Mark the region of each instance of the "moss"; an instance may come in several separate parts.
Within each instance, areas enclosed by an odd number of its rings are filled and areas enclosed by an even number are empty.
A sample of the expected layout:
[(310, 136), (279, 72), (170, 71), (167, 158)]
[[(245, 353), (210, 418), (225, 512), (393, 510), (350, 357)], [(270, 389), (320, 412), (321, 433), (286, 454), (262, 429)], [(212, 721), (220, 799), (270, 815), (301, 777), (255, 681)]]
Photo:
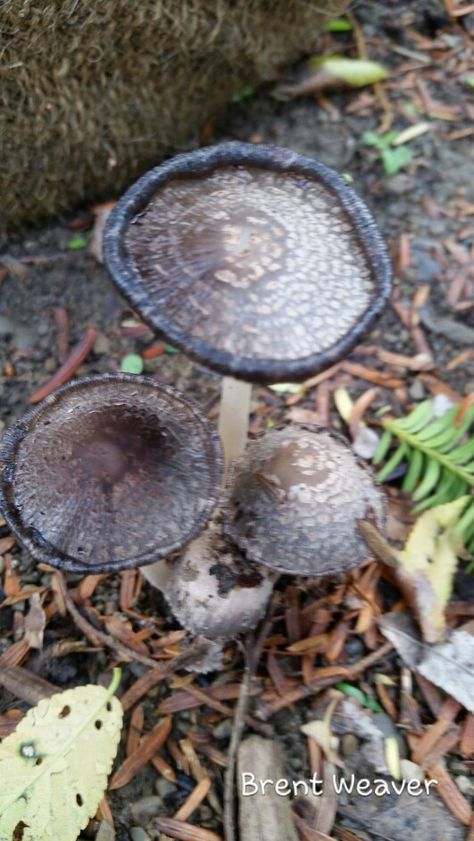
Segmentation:
[(2, 34), (2, 60), (0, 103), (4, 125), (0, 161), (1, 221), (12, 224), (35, 222), (45, 216), (82, 203), (116, 195), (135, 178), (166, 155), (198, 141), (199, 128), (238, 91), (260, 79), (272, 78), (278, 66), (291, 61), (311, 47), (326, 15), (338, 13), (346, 4), (343, 0), (234, 0), (80, 0), (4, 0), (0, 12), (0, 30)]

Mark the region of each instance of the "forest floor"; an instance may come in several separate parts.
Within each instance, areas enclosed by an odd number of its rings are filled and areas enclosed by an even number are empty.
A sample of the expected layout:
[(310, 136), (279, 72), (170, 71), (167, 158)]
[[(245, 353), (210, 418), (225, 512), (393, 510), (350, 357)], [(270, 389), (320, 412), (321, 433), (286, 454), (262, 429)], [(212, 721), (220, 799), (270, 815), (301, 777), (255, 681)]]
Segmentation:
[[(219, 121), (205, 127), (203, 142), (236, 139), (290, 147), (351, 176), (353, 187), (369, 205), (388, 245), (394, 266), (395, 282), (392, 302), (365, 340), (329, 378), (299, 392), (254, 388), (251, 433), (283, 420), (319, 422), (349, 434), (331, 399), (336, 388), (345, 388), (354, 402), (365, 394), (365, 421), (377, 428), (377, 410), (388, 405), (399, 416), (425, 398), (443, 394), (456, 404), (474, 391), (474, 128), (472, 41), (474, 14), (450, 16), (445, 5), (437, 2), (363, 3), (355, 9), (352, 30), (324, 35), (318, 52), (369, 58), (387, 67), (389, 79), (373, 88), (315, 93), (281, 102), (270, 84), (230, 105)], [(215, 418), (220, 378), (159, 343), (130, 310), (89, 248), (95, 209), (87, 208), (39, 228), (13, 234), (2, 245), (11, 262), (0, 262), (0, 433), (27, 410), (29, 396), (55, 373), (65, 352), (82, 339), (91, 324), (97, 332), (94, 346), (76, 376), (118, 371), (126, 354), (142, 355), (144, 372), (189, 394)], [(392, 646), (371, 668), (344, 679), (361, 690), (368, 713), (391, 720), (401, 755), (427, 768), (428, 747), (446, 772), (445, 797), (325, 797), (318, 820), (301, 809), (301, 838), (385, 839), (465, 839), (470, 819), (468, 801), (472, 791), (473, 716), (427, 681), (415, 679)], [(279, 585), (280, 598), (254, 683), (253, 714), (265, 721), (265, 732), (281, 744), (287, 777), (300, 779), (325, 766), (324, 750), (309, 749), (300, 725), (321, 717), (329, 698), (324, 689), (276, 711), (277, 701), (302, 684), (309, 668), (333, 666), (349, 667), (387, 643), (374, 618), (389, 611), (400, 597), (392, 579), (373, 563), (334, 585), (285, 578)], [(161, 761), (145, 764), (128, 784), (107, 794), (118, 840), (142, 841), (159, 836), (159, 816), (172, 816), (189, 795), (200, 772), (211, 775), (213, 795), (198, 805), (190, 820), (198, 827), (222, 834), (221, 814), (223, 774), (232, 728), (231, 710), (239, 690), (244, 660), (237, 644), (227, 646), (224, 670), (199, 677), (180, 674), (137, 695), (127, 711), (125, 733), (134, 707), (135, 726), (147, 733), (165, 711), (173, 715), (173, 739), (161, 751)], [(40, 587), (43, 607), (59, 599), (51, 573), (37, 568), (6, 532), (0, 534), (0, 576), (0, 654), (9, 655), (2, 665), (22, 666), (61, 688), (110, 680), (110, 665), (120, 659), (116, 652), (91, 646), (61, 609), (49, 610), (42, 650), (21, 646), (31, 589)], [(163, 601), (134, 572), (115, 576), (68, 577), (69, 588), (90, 622), (135, 649), (168, 661), (179, 652), (182, 635)], [(367, 132), (406, 134), (408, 140), (390, 148), (409, 147), (409, 159), (392, 175), (387, 174), (380, 151), (363, 140)], [(454, 629), (473, 616), (474, 578), (458, 572), (448, 623)], [(0, 737), (28, 707), (27, 698), (0, 690)], [(433, 736), (424, 754), (410, 737), (417, 719), (421, 739), (437, 725), (440, 735), (458, 733), (440, 746)], [(129, 689), (148, 669), (138, 661), (123, 664), (122, 692)], [(365, 767), (360, 733), (358, 743), (344, 754), (344, 768)], [(185, 690), (191, 681), (210, 697), (208, 706)], [(325, 636), (320, 650), (303, 644), (314, 635)], [(283, 83), (299, 81), (298, 69), (290, 69)], [(361, 590), (372, 599), (371, 626)], [(110, 815), (105, 804), (100, 816), (105, 824)], [(97, 822), (90, 825), (90, 838), (97, 832)], [(408, 520), (407, 505), (397, 500)]]

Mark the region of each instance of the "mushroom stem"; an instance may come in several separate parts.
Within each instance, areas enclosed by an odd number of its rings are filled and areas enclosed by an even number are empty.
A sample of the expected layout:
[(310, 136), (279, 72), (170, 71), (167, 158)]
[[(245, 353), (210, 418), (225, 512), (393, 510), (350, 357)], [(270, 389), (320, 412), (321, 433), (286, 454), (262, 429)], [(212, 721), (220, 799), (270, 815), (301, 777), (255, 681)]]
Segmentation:
[(244, 451), (247, 439), (252, 384), (229, 377), (224, 377), (222, 383), (220, 412), (218, 429), (224, 453), (225, 465), (226, 467)]

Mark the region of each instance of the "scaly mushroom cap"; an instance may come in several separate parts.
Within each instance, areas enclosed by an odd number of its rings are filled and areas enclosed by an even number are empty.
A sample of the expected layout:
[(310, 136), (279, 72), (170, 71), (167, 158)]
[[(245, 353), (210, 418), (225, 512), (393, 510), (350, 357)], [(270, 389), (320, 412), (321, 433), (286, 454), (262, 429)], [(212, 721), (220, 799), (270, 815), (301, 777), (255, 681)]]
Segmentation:
[(287, 150), (241, 143), (228, 143), (181, 155), (147, 173), (121, 199), (109, 217), (104, 239), (104, 256), (108, 269), (122, 292), (152, 328), (201, 363), (222, 373), (253, 382), (298, 381), (328, 366), (349, 352), (384, 306), (390, 293), (391, 275), (387, 252), (367, 207), (335, 172), (315, 161)]
[(244, 559), (239, 550), (233, 543), (222, 535), (217, 527), (210, 525), (199, 537), (190, 544), (178, 560), (169, 565), (169, 576), (164, 587), (164, 594), (175, 616), (184, 627), (193, 633), (210, 638), (230, 639), (240, 633), (255, 627), (265, 610), (276, 576), (264, 568), (258, 568)]
[(382, 494), (375, 484), (369, 469), (357, 459), (342, 438), (324, 429), (316, 427), (291, 428), (270, 432), (250, 443), (244, 455), (236, 465), (232, 480), (226, 530), (251, 560), (285, 573), (317, 576), (346, 571), (367, 559), (369, 553), (358, 530), (358, 521), (370, 518), (382, 529), (384, 518), (384, 503)]
[(202, 530), (215, 506), (221, 471), (220, 450), (216, 435), (198, 408), (173, 389), (159, 384), (152, 379), (130, 375), (104, 375), (79, 380), (56, 391), (8, 431), (0, 448), (0, 508), (13, 531), (35, 558), (66, 570), (89, 573), (111, 571), (148, 564), (182, 547)]

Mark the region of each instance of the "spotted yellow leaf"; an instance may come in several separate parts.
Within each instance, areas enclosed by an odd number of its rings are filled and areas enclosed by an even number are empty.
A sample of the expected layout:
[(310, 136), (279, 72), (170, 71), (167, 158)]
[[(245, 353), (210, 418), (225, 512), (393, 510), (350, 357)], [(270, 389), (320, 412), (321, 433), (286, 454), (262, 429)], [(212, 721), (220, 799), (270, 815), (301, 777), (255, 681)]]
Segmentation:
[(107, 780), (117, 750), (122, 723), (122, 706), (113, 695), (120, 678), (120, 670), (115, 670), (113, 681), (108, 688), (92, 685), (82, 686), (59, 693), (42, 700), (27, 713), (14, 732), (0, 743), (0, 841), (15, 841), (20, 838), (24, 841), (74, 841), (96, 811), (107, 785)]

